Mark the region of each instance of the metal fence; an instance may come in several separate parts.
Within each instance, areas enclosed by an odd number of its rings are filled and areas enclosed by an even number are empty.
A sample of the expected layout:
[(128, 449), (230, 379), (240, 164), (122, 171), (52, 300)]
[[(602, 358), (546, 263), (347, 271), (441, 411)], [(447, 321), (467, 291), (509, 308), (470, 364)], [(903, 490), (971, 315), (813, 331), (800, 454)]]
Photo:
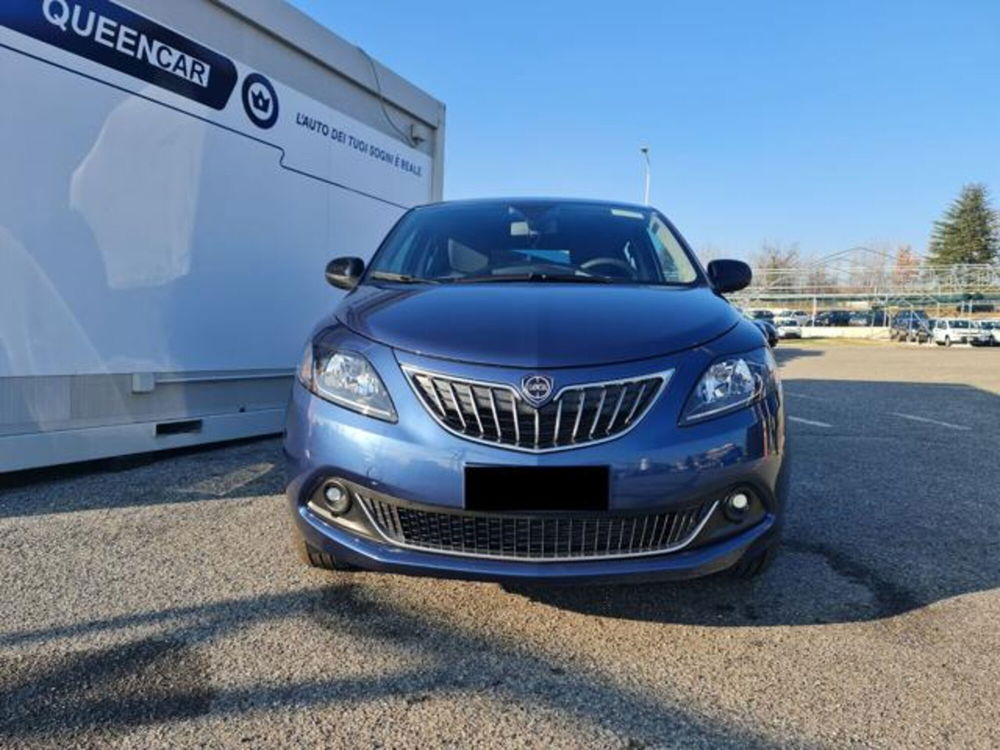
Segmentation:
[(778, 303), (791, 307), (814, 309), (818, 307), (863, 309), (875, 307), (902, 308), (925, 306), (954, 306), (958, 308), (995, 304), (1000, 309), (1000, 265), (980, 264), (937, 266), (924, 262), (900, 265), (893, 256), (864, 248), (856, 248), (831, 256), (785, 268), (754, 268), (753, 281), (749, 287), (734, 297), (736, 303), (747, 307), (772, 306)]

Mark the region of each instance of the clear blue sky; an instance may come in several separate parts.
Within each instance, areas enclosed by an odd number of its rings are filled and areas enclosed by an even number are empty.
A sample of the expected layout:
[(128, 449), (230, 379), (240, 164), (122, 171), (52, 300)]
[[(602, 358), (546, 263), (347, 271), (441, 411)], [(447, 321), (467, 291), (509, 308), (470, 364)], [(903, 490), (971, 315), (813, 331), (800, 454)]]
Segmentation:
[(654, 165), (652, 202), (670, 216), (696, 249), (711, 245), (719, 252), (745, 257), (764, 241), (798, 242), (805, 254), (824, 254), (859, 244), (908, 243), (924, 253), (930, 226), (966, 181), (983, 181), (1000, 196), (1000, 1), (877, 2), (856, 0), (767, 2), (607, 2), (564, 1), (440, 2), (293, 0), (297, 6), (447, 104), (446, 198), (492, 195), (565, 195), (641, 201), (640, 143), (650, 145)]

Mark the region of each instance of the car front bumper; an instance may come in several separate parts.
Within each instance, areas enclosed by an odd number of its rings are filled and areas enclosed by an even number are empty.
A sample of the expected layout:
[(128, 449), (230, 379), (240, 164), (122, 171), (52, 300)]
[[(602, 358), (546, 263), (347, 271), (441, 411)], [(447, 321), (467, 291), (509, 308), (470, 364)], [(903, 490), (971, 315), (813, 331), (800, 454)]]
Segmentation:
[[(676, 423), (684, 402), (713, 355), (698, 352), (615, 368), (617, 373), (591, 368), (582, 383), (612, 376), (673, 370), (663, 394), (633, 431), (609, 442), (546, 453), (525, 453), (474, 442), (449, 433), (433, 420), (406, 381), (400, 363), (441, 369), (442, 364), (410, 355), (397, 361), (391, 350), (376, 346), (364, 353), (380, 372), (400, 414), (395, 424), (366, 417), (320, 399), (296, 382), (289, 408), (284, 446), (288, 479), (287, 494), (298, 531), (310, 547), (366, 570), (493, 581), (606, 582), (692, 578), (723, 570), (770, 543), (781, 530), (785, 498), (787, 466), (780, 389), (754, 405), (703, 423), (682, 427)], [(360, 515), (358, 524), (346, 524), (316, 510), (317, 487), (334, 478), (357, 490), (455, 514), (464, 514), (464, 467), (469, 466), (608, 466), (610, 482), (609, 516), (661, 513), (723, 499), (737, 487), (750, 489), (760, 507), (750, 522), (727, 526), (720, 505), (701, 531), (682, 548), (660, 554), (623, 555), (608, 559), (513, 559), (459, 554), (396, 544), (382, 533), (370, 515)], [(451, 364), (447, 366), (487, 380), (490, 376)]]
[(294, 509), (299, 531), (309, 545), (342, 561), (366, 570), (398, 574), (499, 582), (534, 581), (556, 584), (600, 584), (687, 579), (701, 577), (725, 570), (736, 564), (742, 557), (766, 546), (774, 539), (779, 529), (778, 517), (770, 514), (753, 527), (737, 535), (715, 543), (663, 555), (592, 561), (526, 562), (457, 556), (405, 549), (382, 543), (328, 523), (300, 505)]

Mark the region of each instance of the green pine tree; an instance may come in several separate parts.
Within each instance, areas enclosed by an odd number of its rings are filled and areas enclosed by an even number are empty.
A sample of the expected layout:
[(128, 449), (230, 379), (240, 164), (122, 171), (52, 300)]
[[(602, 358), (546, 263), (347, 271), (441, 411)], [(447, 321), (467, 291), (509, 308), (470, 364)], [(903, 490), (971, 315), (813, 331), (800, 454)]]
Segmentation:
[(997, 215), (991, 207), (987, 189), (983, 184), (973, 183), (964, 186), (959, 196), (946, 211), (942, 219), (934, 223), (929, 250), (929, 260), (934, 265), (975, 264), (990, 263), (997, 259), (1000, 240)]

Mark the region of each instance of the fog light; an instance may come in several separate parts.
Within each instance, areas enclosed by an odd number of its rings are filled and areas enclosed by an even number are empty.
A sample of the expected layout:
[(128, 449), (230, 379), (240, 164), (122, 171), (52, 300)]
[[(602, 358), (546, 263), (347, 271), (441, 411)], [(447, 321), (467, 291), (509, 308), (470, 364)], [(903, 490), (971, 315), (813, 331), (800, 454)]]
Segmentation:
[(343, 515), (348, 511), (351, 505), (351, 499), (349, 491), (342, 484), (335, 482), (331, 482), (326, 485), (323, 492), (324, 503), (327, 509), (334, 515)]
[(742, 521), (746, 515), (751, 505), (751, 499), (748, 493), (743, 491), (737, 491), (728, 496), (724, 503), (724, 513), (729, 520), (735, 523)]

